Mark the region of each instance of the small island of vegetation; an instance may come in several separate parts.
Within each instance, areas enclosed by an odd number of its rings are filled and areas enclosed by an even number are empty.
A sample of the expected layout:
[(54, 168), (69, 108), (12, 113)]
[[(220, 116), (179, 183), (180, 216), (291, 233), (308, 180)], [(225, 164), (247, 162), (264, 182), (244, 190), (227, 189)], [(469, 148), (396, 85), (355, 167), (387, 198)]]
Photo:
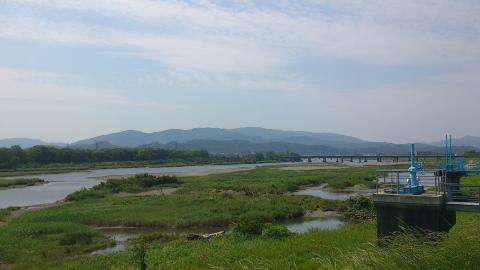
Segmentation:
[(35, 178), (16, 178), (14, 179), (0, 179), (0, 189), (14, 188), (19, 187), (31, 186), (36, 185), (48, 183), (46, 181), (41, 179)]

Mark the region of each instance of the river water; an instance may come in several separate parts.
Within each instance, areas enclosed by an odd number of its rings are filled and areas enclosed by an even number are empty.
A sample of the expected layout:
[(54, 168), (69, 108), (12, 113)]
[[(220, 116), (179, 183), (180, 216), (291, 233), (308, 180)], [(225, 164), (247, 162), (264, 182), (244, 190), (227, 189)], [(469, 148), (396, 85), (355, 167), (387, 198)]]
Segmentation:
[[(173, 229), (163, 228), (112, 228), (98, 229), (103, 233), (115, 241), (115, 245), (97, 250), (92, 252), (91, 255), (103, 255), (126, 250), (128, 240), (136, 238), (143, 234), (158, 232), (164, 234), (188, 234), (192, 233), (197, 234), (205, 234), (223, 231), (228, 231), (228, 227), (223, 228), (203, 227), (198, 228)], [(332, 230), (340, 228), (345, 222), (338, 218), (311, 218), (307, 219), (297, 219), (278, 223), (285, 225), (289, 231), (297, 233), (305, 233), (312, 229), (323, 229)]]
[(41, 185), (10, 189), (0, 190), (0, 209), (12, 206), (27, 206), (50, 203), (63, 199), (69, 194), (80, 189), (93, 187), (102, 181), (102, 177), (114, 175), (125, 175), (145, 173), (201, 173), (213, 171), (217, 171), (242, 168), (254, 168), (258, 166), (264, 166), (272, 164), (236, 164), (232, 165), (208, 165), (196, 166), (145, 168), (130, 168), (102, 169), (76, 172), (56, 174), (51, 174), (23, 176), (16, 178), (39, 178), (49, 182), (49, 183)]

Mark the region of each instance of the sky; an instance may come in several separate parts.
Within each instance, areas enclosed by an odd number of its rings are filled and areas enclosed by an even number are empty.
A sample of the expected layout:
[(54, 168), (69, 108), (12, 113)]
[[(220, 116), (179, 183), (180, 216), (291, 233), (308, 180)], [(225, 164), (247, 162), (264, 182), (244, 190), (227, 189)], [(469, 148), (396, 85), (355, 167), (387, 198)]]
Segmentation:
[(444, 0), (331, 0), (267, 1), (234, 0), (230, 1), (80, 0), (0, 0), (0, 138), (21, 137), (39, 138), (51, 142), (70, 142), (107, 133), (133, 129), (150, 132), (174, 128), (216, 127), (223, 128), (258, 126), (277, 129), (340, 133), (375, 141), (405, 142), (441, 140), (446, 131), (457, 137), (468, 135), (480, 135), (479, 117), (480, 113), (480, 1)]

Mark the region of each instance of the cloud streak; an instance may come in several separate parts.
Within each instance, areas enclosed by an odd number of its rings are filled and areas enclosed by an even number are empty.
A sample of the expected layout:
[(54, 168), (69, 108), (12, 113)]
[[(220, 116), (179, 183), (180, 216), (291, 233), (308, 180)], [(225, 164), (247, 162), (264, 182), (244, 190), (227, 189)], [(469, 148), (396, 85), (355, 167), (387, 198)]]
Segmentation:
[[(415, 129), (422, 130), (422, 123), (436, 122), (423, 129), (427, 137), (439, 132), (438, 115), (445, 119), (470, 119), (478, 111), (474, 102), (478, 99), (480, 55), (480, 1), (355, 0), (251, 1), (247, 0), (227, 1), (82, 0), (0, 0), (0, 40), (29, 46), (35, 50), (38, 45), (53, 49), (46, 54), (55, 57), (55, 48), (68, 48), (73, 62), (80, 57), (88, 58), (88, 65), (106, 61), (106, 69), (123, 64), (114, 75), (99, 68), (79, 67), (80, 72), (68, 74), (77, 80), (69, 80), (55, 72), (28, 67), (27, 63), (14, 63), (19, 69), (0, 68), (0, 94), (4, 105), (41, 102), (70, 104), (74, 107), (115, 108), (124, 106), (133, 109), (146, 108), (152, 112), (173, 115), (169, 123), (185, 127), (208, 125), (262, 125), (280, 128), (312, 129), (349, 133), (375, 139), (380, 137), (403, 138), (409, 135), (410, 119), (416, 119)], [(90, 87), (68, 83), (91, 79), (92, 84), (102, 82), (105, 73), (112, 82), (110, 88)], [(480, 131), (467, 123), (459, 121), (452, 124), (463, 134)], [(467, 104), (451, 113), (446, 109), (454, 96)], [(360, 112), (379, 129), (374, 131), (358, 120)], [(317, 126), (310, 128), (304, 121), (313, 117), (318, 118)], [(388, 127), (380, 128), (387, 121), (395, 123), (400, 131)], [(412, 108), (404, 101), (413, 97)], [(180, 110), (189, 111), (179, 116), (174, 115)], [(84, 52), (83, 56), (74, 56), (77, 51)], [(219, 110), (225, 112), (220, 116), (215, 116)], [(63, 62), (54, 68), (61, 70)]]
[[(38, 1), (19, 1), (21, 7), (40, 7), (45, 9), (62, 10), (84, 14), (95, 14), (105, 17), (128, 22), (137, 22), (143, 25), (149, 25), (151, 29), (174, 29), (176, 33), (172, 36), (152, 32), (142, 38), (137, 46), (152, 51), (160, 58), (178, 64), (185, 65), (185, 60), (193, 55), (207, 55), (215, 58), (215, 51), (227, 59), (232, 58), (234, 62), (244, 58), (251, 61), (261, 55), (268, 55), (268, 51), (277, 53), (255, 62), (270, 64), (285, 64), (285, 62), (269, 63), (277, 55), (288, 61), (290, 54), (301, 53), (323, 57), (337, 57), (384, 64), (438, 63), (463, 60), (473, 57), (479, 57), (480, 27), (477, 16), (480, 12), (480, 4), (472, 1), (415, 1), (409, 0), (400, 2), (392, 1), (320, 1), (313, 3), (307, 1), (301, 5), (295, 2), (282, 1), (283, 5), (272, 7), (265, 6), (260, 8), (251, 2), (242, 5), (224, 6), (221, 2), (199, 1), (192, 2), (132, 0), (104, 1), (40, 0)], [(172, 46), (184, 52), (193, 51), (192, 55), (168, 51)], [(206, 59), (193, 59), (205, 64), (193, 66), (197, 68), (205, 68)], [(106, 33), (112, 32), (96, 27), (95, 32)], [(247, 71), (251, 66), (242, 65)], [(98, 37), (93, 36), (95, 42), (99, 42)], [(253, 49), (241, 49), (250, 45)], [(159, 54), (161, 50), (166, 50), (166, 54)], [(92, 27), (85, 25), (77, 28), (87, 28)], [(65, 35), (68, 40), (68, 30)], [(51, 28), (54, 32), (59, 29)], [(77, 39), (70, 37), (73, 42)]]

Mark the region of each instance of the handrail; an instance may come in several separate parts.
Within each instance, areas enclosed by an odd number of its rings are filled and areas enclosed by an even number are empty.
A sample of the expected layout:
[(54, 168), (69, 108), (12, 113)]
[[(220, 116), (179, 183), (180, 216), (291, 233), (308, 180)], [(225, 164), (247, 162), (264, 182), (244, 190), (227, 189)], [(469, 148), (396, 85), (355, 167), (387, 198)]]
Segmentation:
[[(434, 195), (445, 195), (448, 201), (459, 202), (478, 202), (480, 206), (480, 184), (464, 183), (447, 183), (447, 172), (443, 169), (429, 169), (427, 170), (423, 170), (417, 174), (422, 185), (424, 185), (428, 192), (436, 193)], [(394, 169), (388, 169), (386, 170), (377, 170), (376, 185), (376, 192), (379, 193), (384, 189), (388, 189), (391, 191), (397, 190), (397, 195), (399, 190), (402, 186), (407, 184), (407, 180), (409, 176), (408, 170)]]

